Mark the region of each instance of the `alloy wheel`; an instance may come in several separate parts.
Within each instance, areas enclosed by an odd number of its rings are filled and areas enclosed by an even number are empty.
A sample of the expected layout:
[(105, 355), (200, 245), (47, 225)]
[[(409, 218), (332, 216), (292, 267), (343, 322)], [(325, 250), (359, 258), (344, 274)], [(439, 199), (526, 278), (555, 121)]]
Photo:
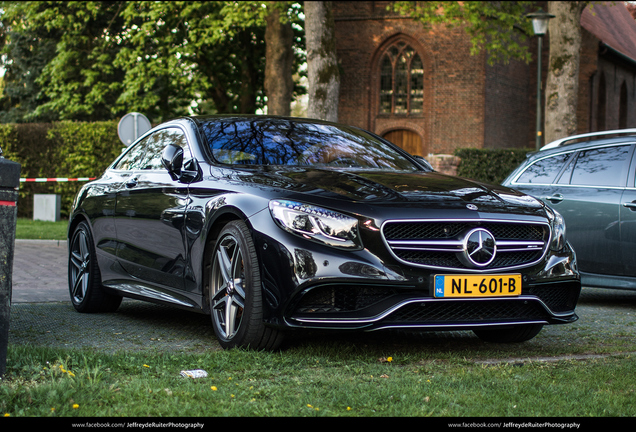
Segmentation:
[(90, 283), (90, 276), (91, 256), (86, 232), (81, 228), (76, 234), (73, 239), (70, 256), (71, 284), (71, 297), (75, 303), (81, 303), (85, 297)]
[(212, 291), (211, 306), (213, 319), (222, 339), (231, 340), (239, 330), (243, 317), (246, 296), (244, 287), (245, 275), (242, 252), (237, 240), (232, 235), (228, 234), (217, 244), (212, 272)]

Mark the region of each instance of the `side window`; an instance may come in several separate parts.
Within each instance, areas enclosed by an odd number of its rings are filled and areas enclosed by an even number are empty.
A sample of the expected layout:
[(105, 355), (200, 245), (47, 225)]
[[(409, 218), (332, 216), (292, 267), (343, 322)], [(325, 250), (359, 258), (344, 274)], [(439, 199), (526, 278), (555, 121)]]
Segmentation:
[(575, 162), (576, 156), (574, 156), (568, 163), (566, 167), (561, 175), (557, 180), (557, 184), (569, 184)]
[(571, 157), (572, 153), (566, 153), (538, 160), (527, 168), (518, 178), (515, 183), (520, 184), (551, 184), (569, 158)]
[(184, 161), (192, 157), (184, 132), (176, 128), (169, 128), (160, 130), (141, 141), (128, 150), (113, 169), (120, 170), (160, 170), (164, 169), (161, 161), (161, 157), (163, 150), (166, 146), (172, 144), (184, 148)]
[(142, 164), (146, 157), (146, 148), (151, 138), (152, 137), (148, 137), (143, 140), (135, 144), (132, 148), (128, 149), (124, 155), (119, 161), (113, 169), (120, 170), (130, 170), (141, 169)]
[(631, 148), (630, 144), (620, 146), (606, 147), (581, 151), (575, 163), (570, 183), (571, 185), (620, 187), (625, 186)]
[(163, 149), (168, 145), (172, 144), (184, 148), (184, 161), (192, 157), (184, 132), (182, 130), (175, 128), (169, 128), (158, 131), (151, 136), (145, 149), (146, 151), (146, 156), (139, 169), (150, 170), (160, 170), (164, 169), (161, 159)]

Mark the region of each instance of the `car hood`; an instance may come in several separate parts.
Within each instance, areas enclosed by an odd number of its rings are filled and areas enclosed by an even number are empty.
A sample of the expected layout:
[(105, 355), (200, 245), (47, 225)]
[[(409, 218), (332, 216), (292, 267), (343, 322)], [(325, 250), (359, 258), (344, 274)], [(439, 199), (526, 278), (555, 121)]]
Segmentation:
[(243, 169), (238, 175), (241, 182), (261, 187), (266, 186), (287, 191), (334, 199), (367, 203), (409, 206), (413, 205), (440, 208), (458, 207), (465, 208), (467, 204), (473, 204), (483, 211), (518, 211), (524, 213), (533, 213), (543, 208), (542, 204), (534, 198), (503, 186), (488, 185), (474, 181), (433, 172), (395, 172), (364, 170), (339, 170), (292, 167), (265, 167), (259, 170)]

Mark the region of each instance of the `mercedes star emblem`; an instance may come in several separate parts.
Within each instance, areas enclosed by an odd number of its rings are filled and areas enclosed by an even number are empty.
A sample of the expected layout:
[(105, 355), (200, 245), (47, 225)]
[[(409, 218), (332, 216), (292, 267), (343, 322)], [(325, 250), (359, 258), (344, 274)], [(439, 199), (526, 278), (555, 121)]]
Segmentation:
[(494, 236), (487, 230), (482, 228), (475, 228), (467, 233), (463, 242), (463, 249), (461, 255), (461, 260), (467, 267), (476, 268), (482, 268), (488, 266), (494, 260), (496, 253), (496, 244)]

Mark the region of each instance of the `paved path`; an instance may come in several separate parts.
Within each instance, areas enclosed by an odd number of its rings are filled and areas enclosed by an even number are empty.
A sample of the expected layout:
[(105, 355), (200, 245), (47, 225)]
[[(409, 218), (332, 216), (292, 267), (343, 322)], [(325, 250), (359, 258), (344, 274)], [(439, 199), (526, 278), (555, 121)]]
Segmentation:
[(196, 351), (220, 348), (214, 337), (209, 316), (165, 306), (129, 299), (125, 299), (116, 314), (78, 314), (70, 303), (67, 278), (68, 254), (67, 241), (27, 240), (16, 240), (15, 245), (12, 281), (12, 299), (9, 343), (78, 348), (92, 347), (108, 351), (122, 349), (133, 350), (154, 348), (162, 350)]
[(12, 283), (12, 303), (49, 302), (69, 301), (67, 276), (68, 258), (67, 241), (37, 240), (15, 240), (15, 245)]

